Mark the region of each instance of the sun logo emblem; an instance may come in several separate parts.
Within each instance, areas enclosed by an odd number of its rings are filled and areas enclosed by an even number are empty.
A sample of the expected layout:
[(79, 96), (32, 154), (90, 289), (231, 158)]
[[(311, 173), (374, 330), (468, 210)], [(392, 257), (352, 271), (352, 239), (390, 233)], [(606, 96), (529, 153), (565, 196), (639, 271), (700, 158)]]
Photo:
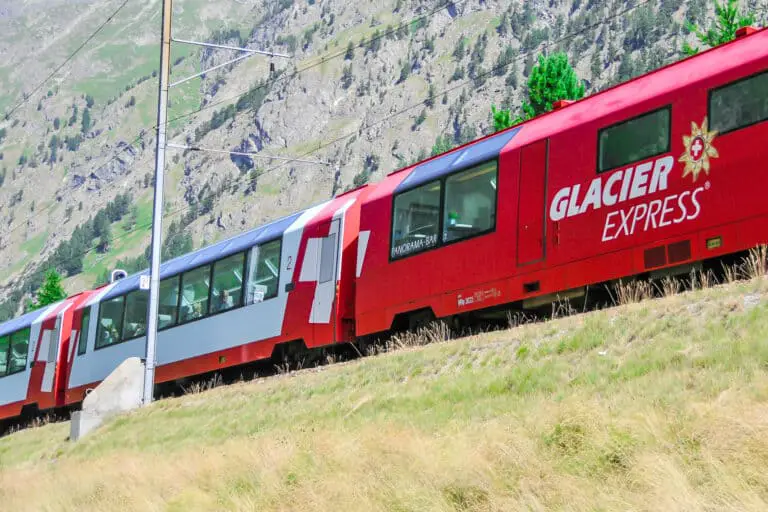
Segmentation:
[(695, 183), (702, 170), (708, 175), (710, 168), (710, 158), (718, 158), (719, 154), (712, 142), (718, 132), (714, 131), (711, 132), (707, 131), (707, 118), (705, 117), (700, 129), (693, 121), (691, 136), (683, 136), (683, 140), (685, 147), (685, 151), (678, 161), (685, 163), (685, 168), (683, 174), (683, 178), (691, 174)]

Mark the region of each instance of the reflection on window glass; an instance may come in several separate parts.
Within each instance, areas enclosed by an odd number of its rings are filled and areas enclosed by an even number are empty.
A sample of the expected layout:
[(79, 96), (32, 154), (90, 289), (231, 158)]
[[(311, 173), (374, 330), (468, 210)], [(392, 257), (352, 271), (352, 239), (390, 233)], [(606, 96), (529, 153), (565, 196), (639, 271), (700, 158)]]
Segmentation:
[(182, 291), (180, 312), (180, 322), (185, 322), (203, 317), (208, 314), (208, 301), (210, 274), (210, 266), (204, 266), (188, 272), (184, 273), (182, 277)]
[(710, 130), (720, 133), (726, 132), (751, 125), (761, 121), (768, 120), (768, 71), (760, 74), (726, 86), (712, 92), (709, 106)]
[(7, 374), (8, 366), (9, 344), (9, 337), (7, 336), (0, 339), (0, 377), (1, 377)]
[(26, 367), (29, 345), (30, 328), (28, 328), (12, 334), (10, 337), (10, 345), (8, 369), (8, 374), (24, 371)]
[(599, 137), (599, 165), (598, 172), (610, 170), (669, 151), (670, 145), (670, 108), (665, 108), (641, 116), (615, 126), (607, 128), (601, 131)]
[(448, 177), (445, 186), (445, 204), (443, 241), (448, 242), (457, 240), (488, 231), (495, 228), (497, 162), (492, 161)]
[(84, 309), (81, 320), (81, 326), (78, 343), (78, 355), (82, 355), (86, 353), (88, 336), (90, 324), (90, 318), (91, 308), (89, 307)]
[(159, 291), (158, 320), (158, 328), (160, 329), (177, 324), (177, 317), (180, 275), (165, 279), (160, 282)]
[(144, 336), (146, 333), (146, 326), (148, 298), (148, 292), (141, 290), (137, 290), (128, 294), (126, 297), (125, 318), (123, 328), (123, 339), (126, 340)]
[(440, 211), (440, 182), (433, 182), (401, 194), (396, 197), (394, 203), (394, 216), (391, 249), (391, 256), (395, 258), (418, 252), (436, 246), (438, 242)]
[(250, 304), (276, 297), (278, 293), (281, 249), (281, 240), (279, 239), (261, 245), (252, 249), (250, 258), (249, 279), (247, 290), (247, 303)]
[(121, 342), (124, 296), (120, 296), (104, 302), (100, 303), (99, 319), (96, 344), (96, 348), (100, 348)]
[(241, 304), (241, 291), (244, 278), (243, 274), (245, 253), (239, 253), (216, 262), (214, 265), (214, 277), (211, 313), (228, 310)]

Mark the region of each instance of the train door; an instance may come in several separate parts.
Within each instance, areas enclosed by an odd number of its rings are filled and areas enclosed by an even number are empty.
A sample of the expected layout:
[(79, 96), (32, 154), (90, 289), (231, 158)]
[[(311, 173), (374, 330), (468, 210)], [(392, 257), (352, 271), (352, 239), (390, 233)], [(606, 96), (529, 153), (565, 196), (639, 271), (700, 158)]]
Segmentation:
[(340, 230), (341, 223), (340, 219), (334, 219), (320, 225), (320, 233), (329, 233), (320, 239), (319, 256), (317, 260), (317, 283), (309, 322), (313, 324), (315, 342), (336, 342), (336, 325), (337, 292), (336, 287), (338, 263), (342, 234)]
[(546, 188), (548, 168), (548, 150), (549, 140), (545, 139), (531, 144), (522, 148), (521, 154), (519, 198), (518, 209), (518, 239), (517, 258), (519, 266), (526, 265), (544, 260), (545, 256), (546, 224)]
[(62, 327), (64, 310), (57, 315), (53, 330), (45, 330), (43, 333), (43, 340), (41, 348), (41, 356), (45, 358), (45, 365), (41, 385), (41, 392), (46, 393), (51, 393), (53, 389), (56, 373), (59, 350), (61, 343)]

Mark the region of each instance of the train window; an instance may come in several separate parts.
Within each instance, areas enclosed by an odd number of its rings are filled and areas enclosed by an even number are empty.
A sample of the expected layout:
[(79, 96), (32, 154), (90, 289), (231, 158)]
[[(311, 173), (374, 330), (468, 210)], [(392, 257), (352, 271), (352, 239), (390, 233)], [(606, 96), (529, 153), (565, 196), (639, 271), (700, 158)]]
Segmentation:
[(599, 143), (598, 172), (604, 172), (670, 151), (670, 138), (671, 110), (669, 106), (603, 129), (599, 133)]
[(711, 91), (709, 98), (709, 107), (710, 129), (721, 134), (749, 126), (768, 119), (768, 71), (763, 73), (735, 82)]
[(99, 319), (97, 332), (96, 349), (101, 348), (121, 342), (124, 299), (123, 295), (104, 302), (100, 303)]
[(78, 343), (78, 355), (82, 355), (86, 353), (87, 347), (87, 341), (89, 332), (90, 322), (90, 318), (91, 308), (89, 307), (83, 310), (81, 322), (81, 326)]
[(393, 259), (416, 253), (437, 246), (438, 242), (440, 215), (440, 204), (441, 184), (438, 180), (397, 195), (394, 200), (393, 224), (391, 244), (391, 255)]
[(165, 279), (160, 282), (159, 291), (158, 320), (158, 329), (162, 329), (177, 324), (178, 309), (179, 289), (180, 276), (177, 275), (170, 278)]
[(10, 342), (9, 347), (9, 357), (7, 374), (10, 374), (20, 372), (26, 369), (29, 346), (30, 329), (28, 328), (13, 333), (9, 338)]
[(496, 200), (497, 161), (491, 161), (450, 176), (445, 181), (445, 197), (443, 219), (443, 242), (449, 242), (459, 240), (490, 231), (495, 228)]
[(211, 267), (208, 265), (184, 273), (182, 277), (182, 285), (180, 313), (180, 323), (186, 322), (200, 318), (208, 314), (209, 291), (210, 283), (210, 273)]
[(125, 302), (125, 316), (123, 324), (122, 339), (126, 340), (140, 337), (146, 335), (147, 306), (148, 304), (148, 292), (141, 290), (137, 290), (127, 294)]
[(214, 265), (213, 278), (212, 305), (211, 312), (225, 311), (241, 305), (242, 291), (244, 279), (244, 267), (245, 253), (239, 253), (216, 262)]
[(253, 248), (251, 252), (248, 284), (247, 291), (247, 303), (250, 304), (276, 297), (278, 293), (280, 267), (281, 263), (281, 240), (278, 239)]
[(0, 338), (0, 377), (5, 376), (7, 373), (8, 366), (9, 346), (9, 337), (8, 336)]

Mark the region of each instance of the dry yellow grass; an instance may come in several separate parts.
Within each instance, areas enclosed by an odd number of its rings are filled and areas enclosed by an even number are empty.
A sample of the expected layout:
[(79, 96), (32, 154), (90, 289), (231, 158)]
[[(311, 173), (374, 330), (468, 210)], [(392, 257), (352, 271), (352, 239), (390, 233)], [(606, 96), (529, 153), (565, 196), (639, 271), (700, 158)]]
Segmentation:
[(516, 510), (649, 511), (768, 510), (768, 285), (764, 278), (680, 295), (419, 348), (410, 348), (346, 364), (222, 388), (163, 402), (114, 420), (77, 445), (66, 442), (67, 425), (46, 425), (0, 439), (0, 510), (154, 511), (233, 510), (298, 511), (512, 511)]

